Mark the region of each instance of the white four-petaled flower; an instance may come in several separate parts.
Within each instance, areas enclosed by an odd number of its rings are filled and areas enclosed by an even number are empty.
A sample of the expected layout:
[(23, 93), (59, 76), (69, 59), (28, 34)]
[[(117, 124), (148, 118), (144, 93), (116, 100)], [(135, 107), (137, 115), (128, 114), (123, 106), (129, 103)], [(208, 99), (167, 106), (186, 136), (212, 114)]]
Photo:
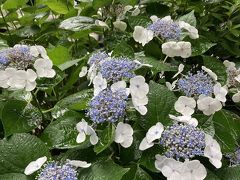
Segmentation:
[(159, 122), (158, 123), (150, 128), (146, 134), (145, 138), (141, 141), (139, 148), (141, 150), (145, 150), (153, 146), (154, 145), (153, 141), (154, 141), (161, 138), (162, 133), (164, 130), (164, 129), (163, 125)]
[(215, 113), (216, 112), (222, 109), (222, 105), (220, 101), (218, 99), (203, 95), (200, 95), (198, 100), (197, 101), (197, 105), (199, 110), (201, 110), (204, 114), (208, 116)]
[(177, 161), (174, 159), (165, 157), (158, 154), (154, 157), (156, 158), (155, 163), (155, 168), (162, 172), (163, 175), (169, 180), (177, 180), (175, 179), (182, 180), (202, 180), (206, 177), (207, 173), (207, 172), (204, 166), (197, 160), (191, 160), (193, 161), (186, 160), (183, 162)]
[(142, 76), (136, 76), (130, 79), (130, 87), (129, 85), (131, 95), (132, 97), (132, 102), (134, 107), (141, 115), (145, 115), (147, 112), (147, 108), (144, 106), (148, 103), (148, 99), (147, 95), (149, 91), (149, 85), (145, 82), (145, 78)]
[(40, 77), (53, 78), (56, 74), (55, 70), (51, 68), (53, 67), (53, 65), (52, 61), (48, 59), (38, 58), (40, 59), (37, 59), (34, 63), (34, 67), (36, 70), (38, 77)]
[(94, 91), (94, 96), (96, 96), (103, 90), (107, 88), (107, 80), (103, 78), (101, 74), (99, 72), (98, 75), (93, 79)]
[(131, 126), (131, 125), (125, 123), (119, 122), (116, 128), (114, 141), (117, 143), (121, 144), (121, 146), (125, 147), (123, 148), (127, 148), (130, 147), (133, 141), (133, 130)]
[(98, 137), (96, 133), (92, 127), (88, 125), (88, 124), (83, 118), (82, 121), (77, 124), (76, 127), (79, 133), (76, 139), (77, 144), (78, 143), (81, 143), (85, 141), (86, 139), (86, 135), (89, 135), (90, 137), (90, 143), (93, 145), (97, 144), (98, 140)]
[(192, 51), (191, 50), (191, 43), (189, 42), (181, 41), (177, 42), (173, 41), (168, 41), (170, 42), (163, 43), (162, 46), (162, 50), (163, 54), (168, 55), (166, 56), (172, 57), (179, 56), (183, 58), (187, 58), (191, 56)]
[(222, 155), (221, 151), (220, 146), (216, 140), (212, 138), (213, 137), (207, 134), (205, 134), (205, 143), (204, 156), (208, 158), (209, 158), (209, 160), (216, 168), (220, 168), (222, 165), (221, 158), (222, 160)]
[(153, 37), (154, 33), (150, 30), (146, 29), (143, 27), (139, 26), (135, 26), (133, 34), (133, 37), (135, 41), (140, 43), (144, 46), (153, 39)]
[(225, 88), (227, 87), (222, 87), (220, 83), (216, 83), (214, 86), (214, 94), (216, 99), (222, 102), (226, 102), (226, 96), (228, 92), (229, 91)]
[(177, 101), (176, 101), (174, 106), (175, 110), (185, 116), (190, 116), (194, 113), (194, 109), (196, 106), (196, 100), (195, 102), (194, 98), (184, 96), (180, 96)]

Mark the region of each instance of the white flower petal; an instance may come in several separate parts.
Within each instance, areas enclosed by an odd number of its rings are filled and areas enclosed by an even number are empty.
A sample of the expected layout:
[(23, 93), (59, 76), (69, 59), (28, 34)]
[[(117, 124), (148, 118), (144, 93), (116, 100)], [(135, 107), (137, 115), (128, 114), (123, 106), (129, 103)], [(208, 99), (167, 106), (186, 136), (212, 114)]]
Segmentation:
[(93, 79), (94, 91), (94, 96), (96, 96), (103, 90), (107, 88), (107, 80), (103, 78), (101, 74), (99, 72), (98, 75)]
[(232, 100), (236, 103), (240, 102), (240, 91), (237, 92), (237, 93), (232, 96)]
[(90, 137), (90, 142), (92, 145), (96, 145), (97, 144), (99, 139), (96, 133), (94, 135), (93, 133)]
[(133, 141), (133, 137), (131, 136), (129, 136), (129, 137), (125, 139), (122, 143), (120, 143), (122, 147), (127, 148), (131, 146)]
[(134, 106), (137, 111), (142, 115), (146, 115), (148, 110), (147, 109), (145, 106)]
[(153, 15), (149, 18), (151, 19), (153, 23), (157, 21), (159, 18), (155, 15)]
[(141, 150), (142, 151), (147, 149), (155, 145), (153, 144), (155, 143), (150, 142), (152, 143), (148, 143), (146, 137), (141, 141), (139, 148), (139, 150)]
[(77, 137), (76, 140), (77, 143), (81, 143), (85, 141), (86, 140), (86, 136), (84, 132), (80, 132)]
[(170, 118), (179, 122), (181, 122), (191, 125), (195, 127), (197, 127), (198, 123), (198, 120), (194, 118), (193, 118), (190, 116), (179, 116), (177, 117), (173, 115), (169, 114), (169, 116)]
[(202, 70), (203, 70), (209, 74), (216, 82), (217, 80), (217, 76), (213, 71), (209, 69), (204, 66), (202, 66)]
[(35, 81), (33, 82), (26, 82), (25, 89), (27, 91), (31, 91), (35, 89), (37, 84)]
[(38, 171), (47, 160), (47, 157), (45, 156), (40, 158), (39, 158), (35, 161), (30, 162), (26, 168), (25, 167), (24, 174), (29, 175), (30, 175), (35, 172)]
[(142, 98), (137, 98), (139, 97), (132, 96), (132, 101), (134, 106), (142, 106), (148, 104), (148, 97), (146, 96)]
[(87, 168), (91, 166), (91, 163), (87, 163), (86, 161), (72, 160), (68, 160), (67, 162), (68, 164), (76, 167)]
[(114, 92), (118, 91), (119, 90), (125, 90), (127, 85), (126, 86), (126, 82), (124, 81), (119, 81), (111, 85), (111, 91)]
[(115, 20), (117, 21), (113, 22), (113, 24), (115, 28), (120, 30), (121, 31), (125, 31), (127, 27), (127, 24), (124, 22), (119, 20)]
[(96, 20), (95, 23), (98, 27), (99, 26), (109, 28), (109, 27), (105, 22), (98, 20)]
[(87, 75), (88, 70), (87, 66), (83, 66), (80, 73), (79, 72), (79, 77), (83, 77)]

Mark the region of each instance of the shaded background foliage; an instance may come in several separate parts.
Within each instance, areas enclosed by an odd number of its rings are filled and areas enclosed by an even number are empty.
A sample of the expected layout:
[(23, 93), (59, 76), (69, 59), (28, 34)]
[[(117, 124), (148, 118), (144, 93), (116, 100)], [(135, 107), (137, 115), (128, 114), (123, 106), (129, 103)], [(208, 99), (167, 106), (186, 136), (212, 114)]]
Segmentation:
[[(148, 128), (159, 121), (165, 124), (169, 123), (168, 115), (172, 110), (177, 96), (162, 85), (166, 82), (158, 76), (161, 71), (165, 71), (166, 81), (171, 78), (178, 65), (182, 60), (178, 58), (172, 59), (167, 65), (162, 62), (164, 58), (159, 41), (155, 39), (143, 48), (132, 39), (132, 32), (135, 25), (147, 25), (150, 21), (149, 16), (154, 15), (162, 17), (170, 14), (175, 19), (182, 18), (191, 24), (196, 26), (199, 31), (200, 39), (194, 42), (190, 40), (193, 47), (193, 56), (185, 61), (188, 70), (198, 65), (205, 64), (216, 72), (222, 84), (226, 83), (226, 75), (221, 61), (228, 59), (239, 65), (240, 49), (240, 0), (234, 0), (134, 0), (78, 0), (78, 5), (74, 9), (72, 1), (64, 0), (1, 0), (1, 6), (9, 12), (0, 11), (3, 16), (0, 20), (0, 48), (11, 46), (19, 43), (32, 45), (37, 44), (45, 46), (58, 74), (52, 81), (44, 79), (38, 82), (39, 87), (35, 92), (29, 93), (21, 91), (15, 92), (3, 90), (0, 96), (0, 150), (0, 179), (6, 180), (11, 179), (26, 180), (34, 177), (27, 177), (22, 173), (29, 161), (44, 155), (60, 161), (67, 159), (79, 159), (94, 163), (89, 169), (79, 170), (80, 179), (121, 179), (125, 180), (136, 179), (165, 179), (154, 167), (154, 155), (162, 152), (161, 147), (155, 147), (144, 152), (139, 151), (138, 147)], [(114, 127), (103, 125), (99, 134), (102, 139), (101, 146), (92, 147), (89, 141), (77, 145), (75, 141), (77, 133), (75, 126), (85, 115), (88, 101), (92, 96), (92, 90), (85, 78), (79, 78), (78, 75), (82, 67), (87, 61), (90, 53), (99, 49), (104, 49), (108, 52), (112, 51), (115, 56), (126, 56), (137, 59), (142, 62), (151, 64), (154, 66), (151, 70), (144, 68), (137, 73), (145, 76), (150, 85), (151, 97), (149, 95), (148, 114), (142, 118), (134, 112), (128, 112), (128, 118), (135, 131), (133, 145), (128, 149), (121, 148), (113, 142)], [(240, 131), (239, 104), (234, 104), (229, 97), (225, 109), (218, 112), (209, 118), (202, 115), (197, 115), (202, 128), (213, 133), (219, 142), (224, 153), (233, 152), (238, 145)], [(225, 158), (223, 168), (216, 170), (204, 159), (200, 159), (208, 169), (208, 180), (230, 179), (240, 179), (239, 167), (228, 167), (229, 162)], [(144, 11), (138, 16), (126, 15), (127, 30), (123, 32), (114, 29), (113, 24), (117, 17), (118, 13), (124, 5), (135, 5), (140, 4), (145, 5)], [(76, 31), (70, 31), (59, 28), (60, 23), (64, 20), (79, 15), (81, 18)], [(94, 19), (99, 19), (108, 23), (110, 30), (94, 25)], [(98, 41), (88, 35), (94, 32), (98, 34)], [(103, 8), (102, 16), (97, 15), (98, 8)], [(50, 15), (54, 15), (51, 20), (47, 19)], [(77, 9), (82, 9), (79, 14)], [(90, 20), (85, 19), (90, 16)], [(23, 17), (18, 18), (19, 14)]]

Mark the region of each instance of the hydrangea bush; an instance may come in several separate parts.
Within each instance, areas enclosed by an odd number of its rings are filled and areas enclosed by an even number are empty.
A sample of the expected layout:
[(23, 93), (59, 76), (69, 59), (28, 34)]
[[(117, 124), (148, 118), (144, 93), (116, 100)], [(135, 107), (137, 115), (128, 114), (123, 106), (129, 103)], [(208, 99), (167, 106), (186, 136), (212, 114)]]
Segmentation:
[(204, 180), (240, 180), (240, 60), (239, 38), (240, 34), (239, 20), (240, 2), (235, 0), (119, 0), (2, 0), (0, 8), (0, 91), (0, 180), (75, 180), (79, 179), (94, 180)]

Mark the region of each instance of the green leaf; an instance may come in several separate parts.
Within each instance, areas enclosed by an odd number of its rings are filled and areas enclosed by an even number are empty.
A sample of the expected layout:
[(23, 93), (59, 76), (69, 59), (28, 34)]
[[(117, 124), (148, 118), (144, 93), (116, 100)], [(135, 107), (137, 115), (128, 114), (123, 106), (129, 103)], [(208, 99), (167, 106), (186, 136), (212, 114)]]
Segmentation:
[(92, 28), (95, 27), (94, 19), (90, 18), (91, 17), (79, 16), (75, 16), (77, 17), (73, 17), (66, 19), (60, 23), (59, 28), (60, 28), (73, 31), (78, 31), (87, 30)]
[(123, 176), (122, 180), (152, 180), (151, 176), (145, 171), (140, 167), (137, 165), (132, 165), (130, 170)]
[(50, 49), (47, 49), (47, 52), (49, 57), (52, 61), (54, 65), (60, 65), (70, 60), (71, 58), (67, 48), (66, 48), (63, 46), (59, 45), (55, 47)]
[(151, 23), (150, 17), (149, 19), (147, 16), (143, 16), (139, 15), (137, 16), (129, 16), (128, 21), (129, 24), (132, 29), (134, 29), (135, 26), (141, 26), (145, 27)]
[(187, 14), (186, 14), (182, 16), (177, 20), (182, 21), (183, 21), (190, 24), (191, 25), (195, 27), (196, 27), (196, 18), (194, 14), (194, 10), (192, 10), (192, 11)]
[(0, 38), (0, 50), (8, 47), (7, 41), (4, 40)]
[(113, 124), (109, 123), (108, 127), (107, 127), (100, 133), (98, 133), (99, 139), (99, 140), (98, 144), (94, 147), (94, 151), (98, 154), (100, 153), (109, 147), (112, 143), (114, 139), (115, 129)]
[(204, 54), (206, 52), (212, 47), (216, 45), (216, 43), (212, 43), (207, 39), (203, 38), (199, 38), (198, 40), (191, 41), (192, 49), (192, 55), (190, 56), (196, 56)]
[(49, 1), (45, 1), (44, 4), (45, 4), (52, 10), (60, 14), (67, 14), (69, 11), (67, 6), (66, 1), (62, 0), (47, 0)]
[(134, 52), (133, 48), (124, 41), (122, 41), (122, 42), (116, 45), (113, 51), (112, 55), (116, 57), (125, 57), (134, 58)]
[[(207, 121), (205, 121), (203, 125), (201, 127), (204, 131), (206, 133), (212, 136), (216, 135), (215, 134), (215, 130), (212, 118), (214, 116), (210, 116), (212, 117), (209, 117)], [(201, 119), (197, 118), (199, 122), (199, 120)]]
[(15, 32), (17, 36), (27, 38), (31, 36), (33, 36), (37, 34), (39, 31), (40, 33), (40, 27), (36, 25), (32, 25), (30, 26), (26, 26), (22, 28), (19, 29)]
[(26, 101), (13, 100), (9, 100), (4, 106), (2, 112), (2, 121), (6, 137), (14, 133), (19, 133), (28, 132), (34, 129), (41, 123), (42, 119), (41, 113), (40, 113), (38, 109), (31, 104), (26, 102)]
[(6, 9), (16, 9), (25, 5), (28, 1), (29, 0), (8, 0), (3, 4), (3, 8)]
[(233, 113), (229, 111), (225, 110), (220, 110), (214, 114), (212, 119), (214, 124), (215, 130), (215, 136), (216, 140), (220, 143), (221, 147), (221, 149), (224, 153), (231, 152), (236, 148), (240, 133), (240, 117)]
[(136, 0), (117, 0), (117, 2), (119, 2), (121, 4), (128, 5), (132, 5), (132, 6), (136, 5), (138, 1)]
[(111, 4), (112, 2), (112, 0), (93, 0), (92, 4), (94, 8), (94, 9), (98, 9), (99, 8), (104, 7)]
[(151, 3), (151, 2), (147, 5), (146, 10), (146, 11), (149, 15), (153, 15), (153, 14), (161, 18), (162, 17), (169, 15), (170, 11), (169, 13), (170, 9), (169, 6), (165, 5), (161, 4), (163, 3), (155, 2)]
[(23, 173), (23, 172), (26, 167), (30, 162), (35, 160), (40, 157), (45, 156), (49, 156), (49, 152), (48, 149), (44, 143), (36, 137), (35, 136), (23, 133), (19, 133), (21, 134), (15, 134), (8, 139), (0, 140), (0, 154), (1, 152), (0, 161), (0, 174), (13, 173), (13, 172), (18, 173)]
[(155, 146), (151, 148), (144, 151), (140, 160), (139, 161), (140, 165), (144, 166), (144, 167), (153, 172), (157, 172), (157, 173), (160, 171), (155, 168), (155, 159), (156, 161), (155, 155), (163, 153), (162, 152), (162, 151), (160, 147), (155, 145)]
[(52, 115), (54, 118), (58, 118), (59, 117), (65, 112), (69, 109), (74, 110), (83, 110), (87, 108), (87, 105), (89, 101), (93, 96), (93, 92), (92, 89), (87, 89), (71, 95), (66, 97), (63, 99), (57, 102), (54, 107), (52, 111)]
[(150, 89), (148, 95), (148, 103), (147, 107), (148, 111), (146, 115), (142, 117), (140, 121), (140, 125), (146, 130), (147, 130), (152, 126), (159, 122), (163, 123), (165, 125), (169, 123), (170, 122), (169, 115), (170, 114), (174, 112), (174, 105), (177, 99), (172, 91), (168, 90), (168, 88), (162, 85), (156, 83), (152, 81), (150, 81), (149, 87)]
[(84, 169), (79, 173), (79, 179), (84, 180), (121, 180), (121, 179), (125, 173), (129, 171), (129, 168), (124, 168), (114, 163), (112, 160), (108, 159), (109, 160), (100, 161), (93, 164), (92, 165), (90, 168)]
[(228, 167), (221, 169), (216, 172), (216, 175), (222, 180), (238, 180), (240, 176), (240, 167), (238, 166), (234, 166), (236, 167)]
[(71, 111), (66, 113), (61, 117), (49, 124), (44, 131), (40, 137), (41, 140), (46, 143), (47, 146), (52, 149), (56, 148), (57, 149), (66, 149), (73, 148), (81, 146), (84, 147), (83, 144), (87, 147), (91, 145), (90, 143), (86, 143), (80, 144), (76, 143), (76, 138), (78, 134), (78, 132), (76, 129), (76, 124), (80, 121), (82, 117), (79, 113), (73, 112), (72, 113)]
[(217, 177), (219, 176), (217, 176), (212, 172), (209, 170), (207, 170), (207, 177), (203, 180), (221, 180), (221, 179)]
[(227, 81), (227, 77), (226, 68), (221, 61), (215, 58), (216, 57), (207, 56), (203, 56), (204, 65), (208, 68), (212, 70), (218, 77), (218, 80), (216, 80), (222, 84), (220, 85), (225, 85)]
[(78, 65), (79, 62), (84, 60), (86, 58), (84, 57), (82, 58), (73, 60), (65, 62), (65, 63), (58, 65), (58, 68), (62, 71), (63, 71), (75, 65)]
[(139, 53), (135, 54), (136, 56), (136, 58), (134, 58), (142, 63), (147, 64), (148, 64), (152, 65), (151, 69), (154, 75), (155, 74), (159, 72), (166, 71), (177, 71), (177, 67), (175, 66), (171, 66), (171, 65), (167, 63), (163, 63), (163, 62), (156, 59), (152, 57), (147, 57), (143, 55), (142, 55)]
[(29, 177), (23, 174), (17, 173), (10, 173), (6, 174), (0, 175), (0, 179), (5, 180), (29, 180)]

